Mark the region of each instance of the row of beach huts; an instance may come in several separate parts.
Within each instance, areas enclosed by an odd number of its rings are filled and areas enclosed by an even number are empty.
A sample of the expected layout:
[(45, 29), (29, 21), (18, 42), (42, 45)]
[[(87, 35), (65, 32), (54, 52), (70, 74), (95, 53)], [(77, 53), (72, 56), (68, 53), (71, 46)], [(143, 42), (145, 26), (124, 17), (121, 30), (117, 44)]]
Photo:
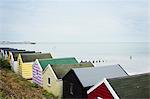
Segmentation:
[(12, 48), (6, 48), (2, 47), (4, 48), (0, 48), (1, 55), (3, 59), (8, 60), (11, 66), (12, 71), (26, 79), (32, 81), (32, 83), (35, 83), (42, 87), (49, 92), (60, 98), (68, 99), (72, 98), (91, 99), (109, 99), (130, 98), (134, 99), (137, 98), (150, 98), (149, 94), (150, 84), (149, 86), (150, 78), (150, 73), (147, 73), (135, 75), (128, 75), (128, 74), (119, 64), (115, 65), (103, 66), (95, 66), (90, 62), (79, 62), (73, 57), (58, 58), (52, 57), (51, 53), (45, 53), (32, 51), (20, 50)]

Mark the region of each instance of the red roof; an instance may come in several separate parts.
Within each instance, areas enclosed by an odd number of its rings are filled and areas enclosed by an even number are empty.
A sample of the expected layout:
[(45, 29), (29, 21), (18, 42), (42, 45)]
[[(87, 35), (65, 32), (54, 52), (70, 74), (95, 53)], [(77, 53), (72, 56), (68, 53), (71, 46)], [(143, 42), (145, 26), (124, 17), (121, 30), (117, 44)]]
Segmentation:
[(113, 96), (112, 95), (106, 86), (105, 83), (103, 83), (91, 92), (88, 94), (88, 99), (98, 99), (98, 97), (104, 99), (113, 99)]

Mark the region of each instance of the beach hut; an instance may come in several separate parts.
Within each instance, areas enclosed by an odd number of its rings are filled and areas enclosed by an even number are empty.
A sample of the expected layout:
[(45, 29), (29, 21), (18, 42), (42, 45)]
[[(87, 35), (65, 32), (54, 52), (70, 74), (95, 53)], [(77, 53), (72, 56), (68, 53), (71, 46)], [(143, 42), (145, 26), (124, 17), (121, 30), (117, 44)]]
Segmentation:
[(71, 57), (67, 58), (56, 58), (50, 59), (52, 58), (48, 59), (36, 59), (35, 63), (33, 65), (33, 74), (32, 81), (37, 84), (41, 86), (43, 86), (43, 74), (42, 74), (45, 69), (46, 68), (48, 64), (53, 65), (60, 64), (58, 65), (63, 64), (73, 64), (78, 63), (76, 59), (74, 57)]
[(17, 49), (11, 48), (1, 48), (2, 55), (3, 59), (7, 60), (8, 59), (8, 55), (9, 51), (17, 51)]
[(62, 79), (65, 75), (66, 74), (68, 73), (71, 68), (82, 68), (87, 67), (91, 67), (95, 66), (91, 63), (78, 63), (74, 64), (70, 64), (56, 65), (48, 65), (44, 71), (43, 74), (43, 88), (49, 92), (60, 98), (62, 98), (63, 88), (63, 83)]
[(104, 79), (105, 78), (113, 78), (117, 77), (128, 76), (128, 75), (123, 68), (119, 65), (108, 65), (110, 66), (96, 67), (80, 68), (75, 68), (70, 70), (63, 78), (63, 97), (64, 99), (73, 98), (80, 98), (78, 99), (83, 98), (81, 99), (86, 98), (87, 98), (87, 90), (93, 86), (100, 80)]
[(18, 72), (23, 78), (28, 79), (32, 79), (32, 66), (35, 60), (38, 59), (52, 58), (52, 57), (50, 53), (27, 53), (23, 54), (19, 54), (17, 59), (18, 63), (18, 68), (19, 66)]
[(0, 51), (2, 54), (5, 49), (10, 49), (7, 47), (2, 47), (1, 46)]
[(18, 63), (17, 59), (19, 54), (26, 53), (35, 53), (35, 51), (13, 51), (9, 52), (9, 55), (8, 60), (10, 60), (11, 69), (16, 73), (18, 73)]
[(101, 81), (95, 85), (87, 91), (88, 97), (88, 99), (150, 99), (149, 91), (150, 87), (149, 85), (150, 79), (149, 80), (150, 76), (150, 73), (146, 73), (144, 74), (140, 74), (131, 76), (115, 78), (109, 79), (105, 79)]
[(8, 63), (11, 63), (11, 56), (12, 56), (11, 52), (22, 52), (26, 50), (11, 50), (13, 51), (8, 51), (8, 58), (7, 56)]
[(10, 49), (7, 47), (2, 47), (0, 48), (1, 58), (4, 59), (4, 50), (6, 49)]

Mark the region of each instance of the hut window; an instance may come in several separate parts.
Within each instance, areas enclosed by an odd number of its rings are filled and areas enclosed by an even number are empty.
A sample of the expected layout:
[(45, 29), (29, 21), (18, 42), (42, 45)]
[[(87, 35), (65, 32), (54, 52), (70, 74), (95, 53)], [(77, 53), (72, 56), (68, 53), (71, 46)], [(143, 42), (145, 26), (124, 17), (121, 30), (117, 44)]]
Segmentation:
[(51, 83), (51, 81), (49, 77), (48, 79), (48, 85), (52, 84)]
[(73, 83), (70, 83), (70, 94), (73, 95)]

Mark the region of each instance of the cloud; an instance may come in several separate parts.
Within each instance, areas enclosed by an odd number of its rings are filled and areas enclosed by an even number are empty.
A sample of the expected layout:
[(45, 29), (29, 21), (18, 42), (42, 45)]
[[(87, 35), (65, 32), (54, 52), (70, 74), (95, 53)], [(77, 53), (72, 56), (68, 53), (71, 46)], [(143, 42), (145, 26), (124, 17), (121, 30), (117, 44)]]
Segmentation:
[[(149, 41), (148, 37), (148, 28), (149, 24), (148, 21), (149, 17), (148, 12), (148, 0), (90, 0), (87, 1), (83, 0), (79, 1), (71, 0), (72, 1), (64, 0), (21, 0), (23, 1), (17, 0), (5, 0), (0, 2), (0, 13), (2, 13), (0, 17), (1, 28), (0, 29), (1, 39), (9, 40), (10, 38), (16, 40), (21, 39), (25, 40), (46, 41), (65, 41), (72, 42), (81, 41), (79, 42), (86, 41), (94, 41), (98, 42), (105, 41)], [(3, 35), (5, 34), (10, 34), (7, 36)], [(17, 35), (21, 36), (18, 39)], [(41, 36), (43, 37), (41, 40)]]

